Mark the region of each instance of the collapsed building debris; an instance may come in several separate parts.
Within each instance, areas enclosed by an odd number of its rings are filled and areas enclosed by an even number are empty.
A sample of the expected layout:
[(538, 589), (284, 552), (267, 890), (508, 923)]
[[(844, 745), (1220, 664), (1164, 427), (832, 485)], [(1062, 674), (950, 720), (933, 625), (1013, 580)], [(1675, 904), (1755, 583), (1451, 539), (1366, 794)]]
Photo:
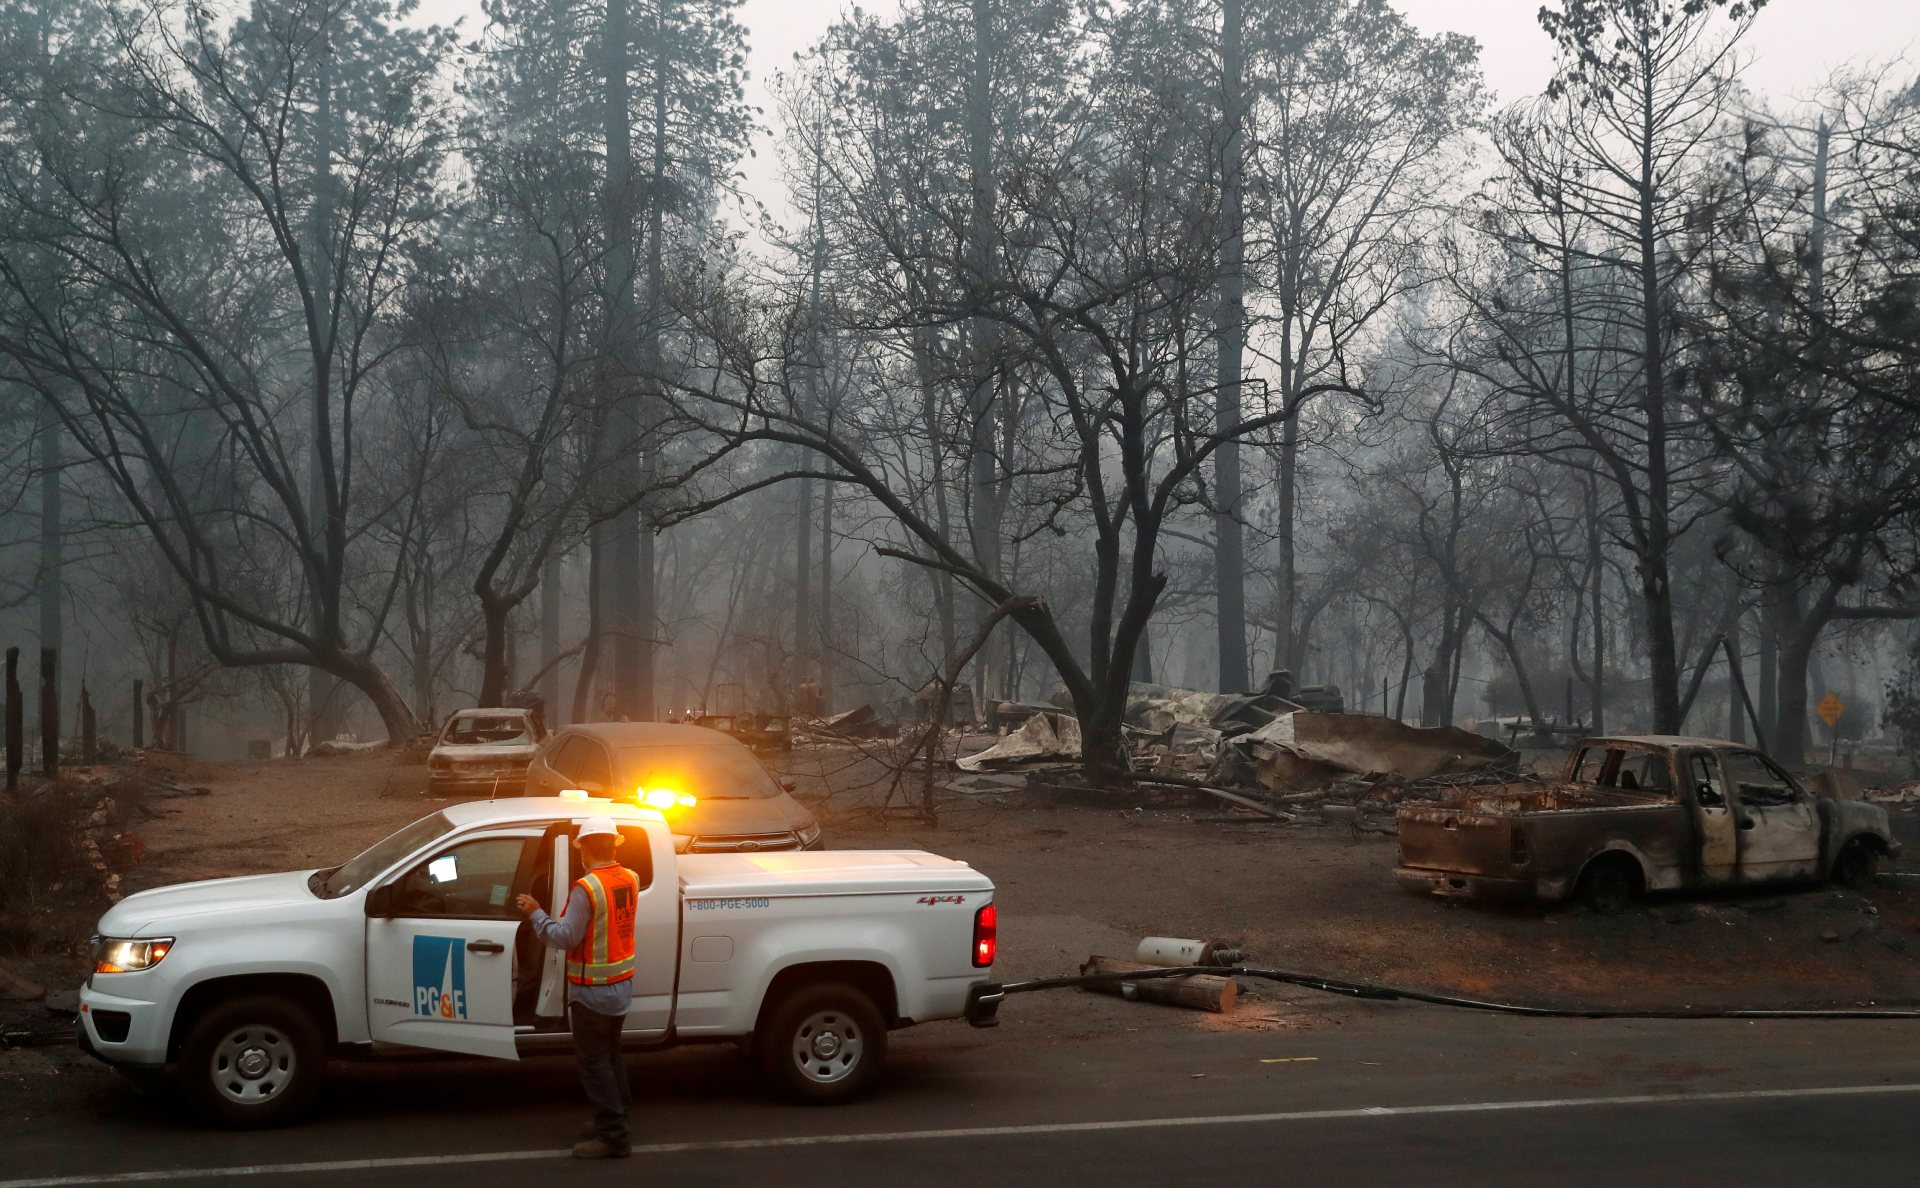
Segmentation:
[(1259, 784), (1277, 790), (1297, 790), (1323, 786), (1344, 774), (1390, 773), (1411, 781), (1516, 767), (1519, 754), (1499, 742), (1456, 727), (1414, 728), (1391, 719), (1357, 715), (1297, 712), (1278, 717), (1258, 730), (1227, 741), (1227, 746), (1240, 751), (1250, 762)]
[(1006, 769), (1042, 761), (1078, 760), (1081, 755), (1081, 736), (1077, 718), (1054, 710), (1032, 715), (1014, 732), (987, 749), (956, 760), (955, 765), (964, 771), (975, 772)]
[(1292, 681), (1291, 672), (1277, 671), (1270, 674), (1262, 689), (1246, 696), (1226, 698), (1210, 715), (1208, 725), (1229, 737), (1259, 729), (1281, 716), (1306, 710), (1305, 706), (1291, 699)]
[(1036, 713), (1058, 713), (1061, 707), (1048, 703), (1017, 701), (1000, 701), (989, 714), (986, 725), (989, 730), (996, 733), (1006, 733), (1016, 730)]
[(1902, 811), (1913, 811), (1912, 806), (1920, 803), (1920, 783), (1913, 783), (1890, 788), (1866, 788), (1861, 796), (1869, 802), (1885, 805), (1899, 805), (1906, 806)]
[(884, 737), (886, 733), (885, 724), (871, 705), (864, 703), (858, 707), (827, 718), (819, 723), (819, 729), (841, 738), (858, 739), (868, 739)]

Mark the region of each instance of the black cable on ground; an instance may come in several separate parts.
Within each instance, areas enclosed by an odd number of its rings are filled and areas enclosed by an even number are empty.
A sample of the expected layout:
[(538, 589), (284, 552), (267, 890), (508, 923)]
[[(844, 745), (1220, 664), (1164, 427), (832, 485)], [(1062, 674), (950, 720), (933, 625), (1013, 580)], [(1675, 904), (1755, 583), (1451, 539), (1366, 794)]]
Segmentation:
[(1316, 975), (1244, 965), (1232, 966), (1192, 966), (1044, 979), (977, 988), (980, 997), (991, 1000), (995, 991), (1006, 994), (1081, 987), (1093, 984), (1200, 975), (1253, 977), (1356, 998), (1379, 1000), (1407, 1000), (1459, 1008), (1536, 1017), (1646, 1019), (1920, 1019), (1920, 1009), (1862, 1008), (1800, 1010), (1690, 1010), (1670, 1011), (1540, 1007), (1483, 1001), (1340, 980)]

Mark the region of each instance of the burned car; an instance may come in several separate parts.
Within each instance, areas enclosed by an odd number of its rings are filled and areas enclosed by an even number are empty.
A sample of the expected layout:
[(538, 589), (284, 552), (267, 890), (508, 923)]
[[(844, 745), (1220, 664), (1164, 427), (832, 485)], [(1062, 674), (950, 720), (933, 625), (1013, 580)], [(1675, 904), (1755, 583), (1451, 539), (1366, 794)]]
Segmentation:
[(466, 795), (519, 795), (523, 788), (527, 767), (546, 736), (536, 713), (526, 708), (463, 709), (451, 715), (428, 757), (429, 794), (435, 797)]
[(1562, 900), (1576, 896), (1599, 912), (1619, 911), (1641, 892), (1829, 880), (1853, 886), (1873, 876), (1881, 859), (1900, 853), (1884, 808), (1863, 802), (1815, 796), (1766, 756), (1743, 744), (1679, 735), (1585, 738), (1571, 749), (1561, 780), (1545, 784), (1512, 784), (1462, 789), (1441, 802), (1402, 806), (1398, 813), (1400, 863), (1395, 875), (1406, 889), (1453, 898)]

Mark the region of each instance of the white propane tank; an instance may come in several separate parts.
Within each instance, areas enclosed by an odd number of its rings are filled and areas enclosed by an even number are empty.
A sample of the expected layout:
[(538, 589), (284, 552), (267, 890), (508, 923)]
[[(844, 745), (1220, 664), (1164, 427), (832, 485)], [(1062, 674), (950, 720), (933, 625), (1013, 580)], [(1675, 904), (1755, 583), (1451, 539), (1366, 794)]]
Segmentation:
[(1207, 947), (1206, 942), (1196, 939), (1157, 937), (1147, 937), (1141, 941), (1136, 950), (1135, 959), (1141, 963), (1164, 967), (1178, 967), (1199, 965)]
[(1141, 963), (1163, 967), (1214, 966), (1227, 966), (1239, 963), (1243, 958), (1242, 953), (1224, 941), (1161, 937), (1147, 937), (1142, 940), (1136, 950), (1135, 960)]

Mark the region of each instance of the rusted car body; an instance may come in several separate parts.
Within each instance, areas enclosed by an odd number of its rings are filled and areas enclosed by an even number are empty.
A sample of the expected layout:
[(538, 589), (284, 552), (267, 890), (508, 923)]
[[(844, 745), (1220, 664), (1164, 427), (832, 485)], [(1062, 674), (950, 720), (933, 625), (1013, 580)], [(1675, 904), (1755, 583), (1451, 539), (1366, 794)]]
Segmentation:
[(450, 716), (428, 758), (429, 794), (437, 798), (467, 795), (519, 795), (530, 762), (546, 735), (536, 714), (524, 708), (461, 709)]
[(1401, 859), (1395, 875), (1406, 889), (1453, 898), (1563, 900), (1578, 894), (1599, 910), (1616, 910), (1639, 892), (1829, 879), (1856, 882), (1872, 875), (1879, 860), (1899, 853), (1884, 809), (1864, 802), (1817, 797), (1751, 747), (1720, 740), (1679, 736), (1621, 736), (1584, 739), (1573, 746), (1561, 779), (1553, 784), (1465, 788), (1442, 802), (1403, 806), (1397, 817)]

